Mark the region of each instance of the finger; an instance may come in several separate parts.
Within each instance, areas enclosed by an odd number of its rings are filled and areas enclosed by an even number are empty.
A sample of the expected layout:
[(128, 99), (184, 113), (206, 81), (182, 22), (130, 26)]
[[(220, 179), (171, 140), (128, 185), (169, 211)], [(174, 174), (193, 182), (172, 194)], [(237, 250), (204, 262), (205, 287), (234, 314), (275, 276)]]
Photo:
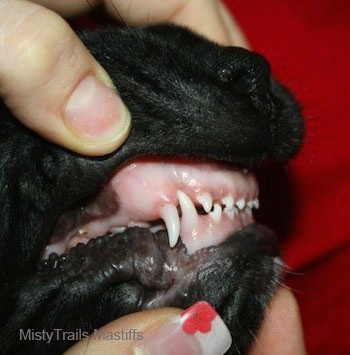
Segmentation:
[(83, 0), (72, 0), (68, 2), (53, 0), (36, 0), (35, 2), (42, 4), (52, 9), (65, 16), (70, 16), (89, 10), (95, 6), (103, 4), (110, 14), (130, 26), (139, 26), (167, 21), (173, 22), (188, 27), (212, 40), (225, 45), (234, 45), (248, 48), (249, 45), (237, 23), (226, 8), (220, 1), (214, 0), (202, 1), (204, 0), (169, 0), (165, 1), (153, 0), (106, 0), (102, 1), (94, 0), (89, 1)]
[(188, 0), (167, 0), (167, 1), (151, 0), (77, 0), (63, 1), (59, 0), (30, 0), (33, 2), (42, 5), (55, 11), (64, 16), (70, 16), (77, 15), (90, 10), (97, 6), (104, 6), (111, 14), (117, 18), (119, 18), (130, 26), (137, 26), (164, 21), (170, 18), (190, 1)]
[(302, 327), (297, 303), (294, 297), (290, 291), (281, 288), (277, 293), (273, 300), (264, 320), (260, 333), (252, 348), (250, 355), (277, 355), (281, 354), (286, 355), (302, 355), (306, 354), (305, 346), (304, 344)]
[(86, 49), (66, 23), (56, 14), (40, 6), (24, 1), (9, 1), (3, 0), (0, 6), (0, 48), (2, 55), (0, 66), (0, 95), (15, 116), (27, 126), (51, 141), (82, 154), (97, 155), (109, 153), (118, 147), (126, 138), (130, 125), (130, 115), (121, 100), (116, 94), (107, 74)]
[[(180, 352), (189, 355), (193, 354), (212, 355), (218, 355), (223, 354), (227, 351), (231, 344), (231, 337), (227, 328), (222, 320), (211, 306), (206, 302), (199, 302), (194, 305), (185, 311), (173, 308), (165, 308), (146, 311), (128, 315), (110, 323), (97, 331), (88, 338), (81, 341), (68, 350), (66, 354), (70, 355), (85, 354), (142, 354), (146, 355), (151, 354), (175, 354)], [(194, 332), (192, 328), (194, 323), (193, 320), (197, 321), (204, 314), (203, 321), (210, 322), (209, 327), (204, 330)], [(209, 315), (211, 320), (209, 320), (205, 317)], [(111, 341), (112, 334), (115, 338)]]

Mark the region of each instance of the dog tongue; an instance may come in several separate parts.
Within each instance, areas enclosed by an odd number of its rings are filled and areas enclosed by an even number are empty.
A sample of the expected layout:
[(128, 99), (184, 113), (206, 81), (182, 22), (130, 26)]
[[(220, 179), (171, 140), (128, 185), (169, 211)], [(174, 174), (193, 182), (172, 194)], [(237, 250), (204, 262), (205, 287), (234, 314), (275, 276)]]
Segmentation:
[[(241, 228), (253, 222), (251, 209), (258, 206), (258, 189), (255, 177), (251, 172), (236, 170), (224, 164), (183, 160), (172, 161), (153, 158), (140, 158), (129, 163), (118, 170), (102, 188), (93, 201), (74, 212), (74, 223), (70, 222), (69, 232), (63, 227), (72, 216), (72, 211), (60, 217), (56, 226), (52, 239), (57, 241), (48, 245), (44, 257), (54, 251), (59, 253), (63, 245), (65, 250), (69, 249), (81, 242), (86, 243), (88, 240), (104, 234), (121, 232), (126, 228), (135, 226), (148, 227), (153, 231), (160, 229), (164, 225), (168, 232), (170, 248), (175, 246), (180, 236), (190, 255), (200, 248), (219, 244), (229, 236)], [(62, 234), (67, 235), (62, 240)]]

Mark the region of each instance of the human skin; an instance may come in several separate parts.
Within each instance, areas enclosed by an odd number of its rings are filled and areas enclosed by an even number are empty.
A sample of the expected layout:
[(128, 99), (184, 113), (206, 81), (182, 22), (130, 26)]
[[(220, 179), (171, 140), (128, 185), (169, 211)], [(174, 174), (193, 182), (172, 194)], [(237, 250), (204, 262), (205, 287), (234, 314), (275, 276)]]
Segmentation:
[[(136, 26), (164, 21), (168, 21), (187, 26), (213, 40), (222, 44), (249, 47), (248, 42), (234, 20), (220, 2), (213, 0), (170, 0), (166, 2), (155, 0), (66, 0), (40, 0), (34, 1), (2, 0), (0, 4), (0, 51), (4, 54), (0, 67), (0, 95), (6, 104), (21, 122), (47, 139), (81, 154), (95, 156), (107, 154), (118, 148), (128, 136), (131, 120), (129, 112), (118, 96), (107, 74), (87, 50), (63, 19), (85, 13), (98, 6), (104, 6), (107, 12), (131, 26)], [(279, 289), (268, 311), (261, 331), (253, 347), (251, 354), (304, 354), (305, 352), (298, 308), (292, 293), (285, 289)], [(128, 328), (135, 328), (145, 331), (160, 327), (168, 319), (182, 311), (171, 307), (132, 314), (110, 323), (104, 327), (110, 331), (116, 331)], [(133, 354), (135, 343), (131, 342), (104, 342), (91, 340), (87, 345), (94, 354), (111, 352), (123, 354)], [(71, 349), (70, 354), (77, 354), (86, 349), (86, 343), (80, 342)], [(100, 111), (102, 101), (105, 111)]]

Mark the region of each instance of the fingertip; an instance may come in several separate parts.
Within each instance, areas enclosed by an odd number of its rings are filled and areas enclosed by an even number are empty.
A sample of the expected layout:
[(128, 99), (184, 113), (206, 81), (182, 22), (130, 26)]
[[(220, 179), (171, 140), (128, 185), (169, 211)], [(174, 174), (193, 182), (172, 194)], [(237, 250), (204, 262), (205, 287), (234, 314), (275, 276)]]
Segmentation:
[[(127, 315), (111, 322), (100, 328), (88, 337), (77, 343), (66, 352), (65, 355), (92, 354), (135, 354), (134, 349), (135, 344), (143, 337), (143, 333), (166, 322), (170, 318), (175, 317), (183, 311), (180, 309), (168, 307), (169, 308), (163, 308), (144, 311)], [(111, 341), (112, 334), (116, 338)]]
[(0, 13), (0, 19), (6, 19), (5, 24), (0, 22), (0, 33), (3, 40), (0, 44), (0, 49), (4, 53), (0, 68), (0, 93), (5, 103), (17, 119), (46, 139), (54, 143), (80, 154), (95, 156), (108, 154), (118, 148), (126, 139), (130, 130), (131, 115), (118, 95), (109, 76), (82, 43), (66, 22), (54, 12), (33, 3), (13, 0), (5, 1)]
[[(115, 91), (111, 89), (112, 83), (109, 83), (108, 87), (93, 75), (89, 75), (82, 79), (68, 99), (64, 108), (63, 115), (63, 121), (69, 130), (76, 139), (71, 140), (72, 146), (69, 148), (79, 153), (89, 155), (101, 155), (110, 153), (121, 145), (125, 140), (130, 130), (131, 122), (131, 117), (129, 111)], [(108, 80), (108, 76), (104, 74), (104, 81)]]

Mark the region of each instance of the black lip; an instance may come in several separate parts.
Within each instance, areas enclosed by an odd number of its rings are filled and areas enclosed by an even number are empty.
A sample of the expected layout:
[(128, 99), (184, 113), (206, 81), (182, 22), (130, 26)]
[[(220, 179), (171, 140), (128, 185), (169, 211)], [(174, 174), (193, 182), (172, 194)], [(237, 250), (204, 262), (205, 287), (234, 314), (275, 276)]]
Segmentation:
[[(26, 319), (31, 316), (33, 311), (28, 305), (29, 299), (36, 310), (36, 327), (48, 329), (60, 328), (73, 331), (78, 328), (90, 333), (96, 328), (127, 314), (147, 309), (172, 306), (186, 308), (200, 300), (206, 300), (215, 307), (230, 329), (235, 349), (232, 354), (242, 353), (251, 340), (263, 318), (266, 307), (279, 283), (283, 267), (278, 257), (279, 253), (278, 243), (275, 234), (265, 227), (257, 224), (251, 224), (236, 233), (219, 245), (201, 249), (192, 255), (187, 255), (185, 246), (180, 242), (172, 249), (168, 247), (168, 240), (165, 230), (153, 234), (146, 228), (131, 228), (121, 234), (101, 237), (71, 249), (66, 255), (54, 256), (47, 260), (31, 278), (20, 284), (22, 305), (12, 319)], [(62, 297), (68, 301), (64, 314), (57, 318), (57, 309), (62, 310)], [(58, 344), (61, 353), (68, 348), (69, 343)], [(242, 329), (248, 329), (242, 335)], [(36, 293), (33, 300), (33, 289)]]
[[(185, 245), (180, 240), (174, 248), (169, 248), (167, 232), (163, 230), (153, 233), (147, 228), (129, 227), (125, 232), (111, 236), (103, 236), (91, 240), (86, 244), (78, 244), (67, 253), (59, 256), (53, 252), (47, 260), (42, 261), (39, 265), (39, 272), (44, 276), (62, 276), (79, 274), (94, 271), (109, 269), (108, 273), (112, 279), (120, 282), (129, 281), (134, 278), (146, 287), (166, 288), (168, 275), (163, 271), (165, 263), (188, 265), (200, 264), (209, 254), (215, 255), (219, 253), (218, 258), (233, 257), (239, 255), (257, 257), (261, 256), (278, 257), (280, 252), (277, 237), (269, 228), (256, 223), (252, 223), (234, 234), (221, 244), (201, 249), (192, 255), (188, 255)], [(181, 265), (175, 265), (177, 269)]]
[(280, 256), (280, 248), (277, 236), (272, 230), (267, 227), (256, 223), (254, 223), (247, 226), (232, 236), (229, 241), (231, 245), (235, 247), (238, 253), (241, 253), (247, 255), (264, 255), (274, 257)]

